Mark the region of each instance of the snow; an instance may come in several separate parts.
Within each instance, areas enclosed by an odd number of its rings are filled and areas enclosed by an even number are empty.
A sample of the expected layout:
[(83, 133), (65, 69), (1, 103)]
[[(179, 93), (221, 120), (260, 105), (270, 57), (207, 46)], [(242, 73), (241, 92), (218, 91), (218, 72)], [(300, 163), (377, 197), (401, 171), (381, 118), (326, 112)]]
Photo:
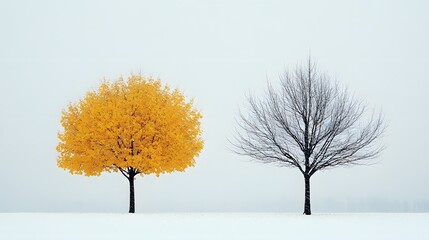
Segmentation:
[(299, 214), (281, 213), (158, 213), (117, 214), (79, 213), (0, 213), (0, 239), (4, 240), (23, 239), (42, 240), (61, 239), (89, 239), (93, 240), (126, 239), (131, 236), (135, 239), (184, 239), (188, 240), (199, 239), (247, 239), (327, 239), (331, 240), (372, 239), (429, 239), (429, 213), (382, 213), (360, 214), (315, 214), (311, 216), (304, 216)]

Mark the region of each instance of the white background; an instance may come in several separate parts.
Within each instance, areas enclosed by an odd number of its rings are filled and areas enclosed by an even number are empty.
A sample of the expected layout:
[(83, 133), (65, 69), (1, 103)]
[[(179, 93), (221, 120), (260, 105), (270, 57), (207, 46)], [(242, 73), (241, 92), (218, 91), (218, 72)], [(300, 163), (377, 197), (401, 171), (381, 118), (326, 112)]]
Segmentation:
[(279, 73), (306, 60), (310, 52), (320, 69), (347, 86), (358, 97), (365, 100), (370, 108), (383, 110), (388, 126), (384, 142), (387, 148), (374, 166), (343, 168), (316, 173), (312, 179), (312, 212), (371, 211), (429, 211), (427, 142), (429, 119), (428, 96), (429, 22), (427, 1), (195, 1), (10, 1), (1, 0), (0, 8), (0, 212), (126, 212), (128, 208), (128, 183), (121, 174), (103, 174), (100, 178), (72, 175), (56, 166), (56, 148), (61, 111), (70, 102), (78, 101), (89, 90), (95, 89), (104, 77), (113, 80), (122, 75), (127, 76), (132, 72), (159, 77), (173, 88), (180, 88), (188, 97), (194, 97), (196, 106), (202, 111), (205, 146), (195, 166), (184, 173), (138, 178), (136, 182), (136, 212), (200, 211), (284, 211), (301, 212), (303, 205), (303, 179), (297, 170), (254, 163), (229, 151), (227, 138), (232, 136), (238, 109), (245, 104), (245, 94), (261, 95), (268, 81), (277, 82)]

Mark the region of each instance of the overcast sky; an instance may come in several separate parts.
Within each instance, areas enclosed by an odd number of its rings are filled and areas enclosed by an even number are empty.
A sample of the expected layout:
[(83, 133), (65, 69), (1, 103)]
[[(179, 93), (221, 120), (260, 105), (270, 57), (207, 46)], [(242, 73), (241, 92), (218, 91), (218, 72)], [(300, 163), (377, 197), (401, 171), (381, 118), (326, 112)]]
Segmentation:
[(320, 69), (349, 87), (350, 91), (363, 100), (372, 108), (382, 110), (388, 124), (384, 142), (387, 147), (376, 165), (334, 169), (316, 173), (312, 179), (312, 212), (371, 211), (429, 211), (427, 136), (429, 132), (429, 31), (429, 1), (267, 1), (90, 1), (2, 1), (0, 6), (0, 212), (42, 211), (57, 212), (128, 212), (128, 181), (120, 174), (103, 174), (99, 177), (72, 175), (56, 166), (56, 148), (62, 108), (83, 97), (86, 92), (96, 88), (104, 77), (112, 80), (135, 73), (160, 77), (164, 83), (182, 90), (187, 96), (195, 98), (195, 104), (202, 111), (205, 146), (195, 166), (183, 173), (138, 177), (136, 183), (136, 212), (194, 211), (279, 211), (302, 212), (304, 200), (304, 181), (298, 170), (254, 163), (229, 151), (227, 138), (232, 135), (239, 106), (245, 105), (245, 95), (251, 93), (260, 96), (268, 81), (276, 82), (280, 73), (306, 60), (310, 52)]

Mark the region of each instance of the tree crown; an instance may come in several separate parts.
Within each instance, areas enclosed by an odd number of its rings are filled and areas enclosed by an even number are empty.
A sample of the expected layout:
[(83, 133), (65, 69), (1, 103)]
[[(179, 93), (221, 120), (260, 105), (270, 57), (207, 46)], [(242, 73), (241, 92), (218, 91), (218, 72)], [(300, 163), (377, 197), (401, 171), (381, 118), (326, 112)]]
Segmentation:
[(203, 147), (200, 125), (201, 113), (193, 107), (193, 101), (187, 101), (182, 93), (178, 90), (172, 90), (167, 86), (163, 86), (159, 80), (139, 75), (132, 75), (125, 81), (121, 78), (114, 82), (104, 81), (96, 91), (88, 92), (83, 99), (74, 104), (70, 104), (62, 113), (61, 123), (65, 131), (58, 133), (59, 141), (57, 148), (59, 154), (57, 161), (59, 167), (67, 169), (73, 174), (83, 174), (88, 176), (99, 175), (104, 171), (118, 171), (136, 174), (153, 174), (169, 173), (175, 171), (182, 171), (195, 164), (194, 158), (198, 156)]
[(240, 113), (237, 132), (232, 144), (236, 153), (249, 156), (264, 163), (273, 163), (288, 167), (296, 167), (304, 174), (310, 176), (319, 170), (342, 166), (365, 163), (364, 161), (378, 156), (383, 149), (378, 140), (381, 136), (385, 128), (381, 115), (364, 118), (366, 110), (365, 105), (348, 94), (347, 89), (341, 87), (337, 84), (332, 84), (328, 76), (320, 73), (316, 68), (310, 59), (307, 66), (298, 66), (294, 72), (287, 71), (280, 78), (280, 85), (278, 89), (269, 84), (265, 98), (260, 99), (250, 96), (248, 100), (250, 112), (246, 115)]

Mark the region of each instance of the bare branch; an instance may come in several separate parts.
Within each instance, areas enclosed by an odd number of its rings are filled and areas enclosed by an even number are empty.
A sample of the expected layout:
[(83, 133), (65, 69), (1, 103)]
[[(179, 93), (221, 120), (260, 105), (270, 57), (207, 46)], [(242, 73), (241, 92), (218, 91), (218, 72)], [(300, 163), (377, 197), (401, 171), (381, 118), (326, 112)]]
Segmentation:
[(248, 97), (249, 111), (246, 115), (240, 113), (237, 122), (236, 134), (231, 142), (237, 154), (249, 156), (263, 163), (273, 163), (288, 167), (296, 167), (305, 175), (310, 176), (320, 170), (338, 166), (364, 164), (370, 159), (377, 157), (383, 149), (378, 142), (385, 128), (381, 115), (374, 115), (368, 119), (365, 114), (367, 109), (362, 102), (349, 95), (346, 88), (339, 87), (338, 83), (332, 84), (329, 77), (319, 72), (310, 59), (307, 66), (299, 66), (292, 72), (286, 71), (280, 78), (280, 87), (276, 88), (269, 83), (265, 98), (259, 99), (252, 96)]
[(122, 174), (123, 175), (128, 179), (130, 178), (130, 176), (128, 172), (120, 167), (117, 167)]

